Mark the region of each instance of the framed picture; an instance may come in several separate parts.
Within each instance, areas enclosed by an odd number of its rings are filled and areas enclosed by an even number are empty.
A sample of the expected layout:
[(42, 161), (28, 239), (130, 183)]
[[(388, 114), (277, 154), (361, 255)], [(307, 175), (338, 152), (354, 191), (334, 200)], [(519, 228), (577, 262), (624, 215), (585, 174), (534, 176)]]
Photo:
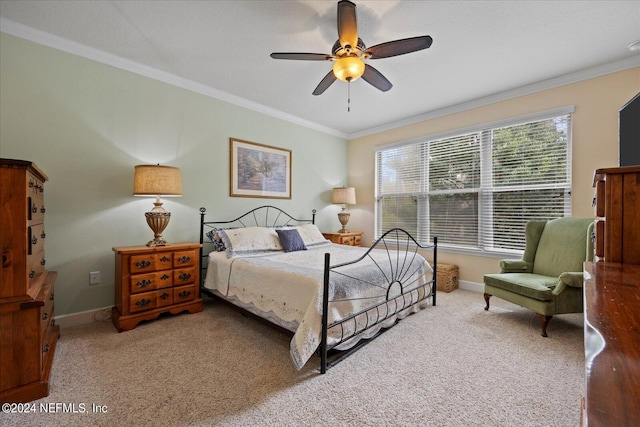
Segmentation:
[(230, 197), (247, 197), (291, 199), (291, 150), (274, 147), (236, 139), (230, 137)]

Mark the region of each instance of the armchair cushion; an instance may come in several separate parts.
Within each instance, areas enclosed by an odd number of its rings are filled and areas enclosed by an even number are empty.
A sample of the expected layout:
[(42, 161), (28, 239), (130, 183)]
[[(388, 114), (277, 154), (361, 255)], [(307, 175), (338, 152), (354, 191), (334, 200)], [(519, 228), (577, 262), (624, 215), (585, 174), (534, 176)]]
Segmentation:
[(548, 301), (552, 299), (552, 290), (558, 283), (558, 277), (543, 276), (530, 273), (502, 273), (500, 274), (488, 274), (484, 276), (484, 280), (485, 284), (491, 286), (502, 289), (540, 301)]
[(559, 277), (558, 285), (553, 291), (553, 295), (559, 295), (567, 286), (579, 288), (583, 287), (583, 282), (584, 278), (582, 272), (564, 272)]
[(501, 260), (500, 263), (501, 273), (518, 273), (516, 272), (525, 273), (530, 273), (532, 269), (532, 263), (522, 260)]

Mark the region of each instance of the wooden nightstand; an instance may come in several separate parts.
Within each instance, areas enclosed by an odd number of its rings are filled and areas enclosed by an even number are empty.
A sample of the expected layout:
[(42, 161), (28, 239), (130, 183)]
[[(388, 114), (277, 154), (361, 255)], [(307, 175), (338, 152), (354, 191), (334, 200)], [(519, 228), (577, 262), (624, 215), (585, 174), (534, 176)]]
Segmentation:
[(115, 257), (115, 305), (112, 310), (112, 321), (119, 332), (134, 329), (140, 321), (156, 319), (161, 313), (177, 314), (184, 311), (195, 313), (202, 311), (202, 300), (200, 296), (198, 258), (201, 245), (196, 243), (180, 243), (158, 247), (136, 246), (114, 247)]
[(354, 232), (340, 233), (334, 232), (336, 233), (323, 233), (324, 237), (334, 243), (343, 245), (356, 246), (362, 246), (362, 242), (363, 232)]

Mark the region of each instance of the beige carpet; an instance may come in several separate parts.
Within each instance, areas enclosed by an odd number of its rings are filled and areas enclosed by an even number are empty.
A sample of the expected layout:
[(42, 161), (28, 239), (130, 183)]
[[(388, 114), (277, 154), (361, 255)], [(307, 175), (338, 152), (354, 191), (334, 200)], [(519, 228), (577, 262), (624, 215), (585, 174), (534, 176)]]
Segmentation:
[[(584, 390), (583, 322), (581, 314), (557, 316), (550, 322), (547, 340), (539, 335), (539, 322), (533, 313), (493, 297), (491, 312), (484, 312), (482, 295), (461, 289), (448, 294), (438, 293), (438, 305), (413, 315), (323, 375), (318, 374), (315, 356), (302, 371), (295, 371), (289, 359), (289, 337), (220, 303), (207, 299), (202, 314), (170, 316), (140, 325), (134, 330), (118, 334), (110, 322), (63, 330), (54, 361), (49, 397), (36, 401), (36, 414), (0, 414), (0, 426), (405, 426), (580, 426), (579, 402)], [(93, 404), (106, 408), (106, 413), (93, 413)], [(41, 403), (56, 413), (43, 413)]]

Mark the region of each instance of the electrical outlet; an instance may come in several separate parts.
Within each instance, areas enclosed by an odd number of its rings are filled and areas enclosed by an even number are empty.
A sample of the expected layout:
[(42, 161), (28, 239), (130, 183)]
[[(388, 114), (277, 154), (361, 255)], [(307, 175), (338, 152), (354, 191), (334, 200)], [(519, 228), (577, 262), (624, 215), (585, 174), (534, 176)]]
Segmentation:
[(89, 272), (90, 276), (90, 285), (95, 285), (100, 283), (100, 271)]

